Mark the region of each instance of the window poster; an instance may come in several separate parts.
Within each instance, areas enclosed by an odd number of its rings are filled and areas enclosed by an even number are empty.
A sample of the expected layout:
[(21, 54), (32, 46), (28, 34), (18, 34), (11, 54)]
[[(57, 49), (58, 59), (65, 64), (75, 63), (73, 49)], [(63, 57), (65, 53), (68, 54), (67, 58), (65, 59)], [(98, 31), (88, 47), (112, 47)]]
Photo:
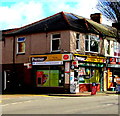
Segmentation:
[(65, 62), (65, 73), (69, 73), (70, 71), (70, 62)]
[(75, 93), (76, 89), (76, 86), (74, 82), (74, 72), (71, 72), (70, 75), (70, 93)]
[(80, 67), (79, 70), (78, 74), (79, 76), (79, 83), (90, 83), (94, 82), (99, 83), (100, 81), (100, 74), (99, 69), (91, 68), (86, 68)]
[(65, 84), (69, 84), (70, 77), (70, 73), (65, 73)]
[(85, 68), (81, 67), (79, 67), (78, 75), (79, 77), (79, 83), (84, 83), (85, 82), (84, 79), (85, 72)]
[(50, 85), (51, 87), (55, 87), (59, 86), (59, 70), (50, 70), (50, 78), (49, 82), (50, 80)]
[(59, 86), (59, 70), (37, 70), (36, 75), (36, 81), (37, 87), (55, 87)]
[(90, 75), (90, 69), (88, 68), (85, 69), (86, 75)]
[(81, 75), (85, 75), (85, 68), (80, 67), (78, 72), (79, 78)]
[(37, 70), (36, 75), (36, 81), (37, 87), (42, 86), (49, 86), (49, 70)]

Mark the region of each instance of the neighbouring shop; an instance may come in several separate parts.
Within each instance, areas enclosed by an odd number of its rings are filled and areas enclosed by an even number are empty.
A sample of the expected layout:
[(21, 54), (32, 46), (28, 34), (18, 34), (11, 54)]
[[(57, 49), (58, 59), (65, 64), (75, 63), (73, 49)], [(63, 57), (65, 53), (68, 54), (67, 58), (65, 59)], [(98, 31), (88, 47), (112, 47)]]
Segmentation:
[(120, 58), (118, 57), (108, 57), (107, 60), (107, 65), (106, 78), (107, 78), (106, 81), (106, 86), (107, 90), (115, 91), (117, 88), (117, 84), (119, 83), (120, 84), (119, 80), (120, 82)]
[(47, 91), (51, 90), (59, 92), (62, 91), (69, 91), (70, 73), (70, 62), (72, 58), (72, 55), (70, 54), (50, 54), (46, 55), (32, 55), (30, 56), (31, 60), (32, 68), (32, 73), (33, 83), (34, 87), (39, 88), (45, 90), (45, 87)]
[(75, 80), (77, 80), (79, 84), (79, 91), (82, 92), (87, 91), (91, 91), (92, 85), (92, 83), (96, 83), (97, 89), (97, 91), (102, 91), (103, 89), (103, 72), (104, 68), (106, 65), (106, 59), (105, 57), (93, 56), (86, 55), (74, 54), (72, 63), (72, 67), (74, 71), (74, 76)]

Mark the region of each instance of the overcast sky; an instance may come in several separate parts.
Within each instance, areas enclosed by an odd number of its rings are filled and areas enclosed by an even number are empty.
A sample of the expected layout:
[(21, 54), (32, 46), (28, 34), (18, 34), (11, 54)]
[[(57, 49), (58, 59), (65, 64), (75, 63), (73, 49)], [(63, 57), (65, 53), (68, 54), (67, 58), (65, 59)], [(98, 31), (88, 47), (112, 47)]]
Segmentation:
[[(56, 13), (61, 12), (61, 11), (74, 13), (81, 16), (88, 18), (90, 18), (90, 14), (94, 13), (99, 12), (96, 8), (97, 0), (0, 0), (0, 30), (7, 29), (15, 28), (23, 26), (34, 22), (47, 17), (55, 14)], [(108, 23), (110, 25), (107, 20), (103, 18), (103, 22), (104, 24)]]

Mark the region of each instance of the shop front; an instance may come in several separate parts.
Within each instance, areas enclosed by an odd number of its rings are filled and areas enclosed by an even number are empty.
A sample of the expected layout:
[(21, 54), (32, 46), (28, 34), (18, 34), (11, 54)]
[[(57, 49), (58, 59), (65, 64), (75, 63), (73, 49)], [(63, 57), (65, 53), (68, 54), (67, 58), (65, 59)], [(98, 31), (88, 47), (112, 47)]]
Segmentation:
[(107, 90), (115, 91), (117, 88), (117, 84), (119, 83), (120, 77), (120, 58), (118, 57), (108, 57), (107, 60), (107, 72), (105, 73), (107, 73), (106, 77), (107, 75), (107, 79), (106, 84), (107, 82), (106, 86), (107, 84)]
[(97, 91), (102, 91), (103, 89), (103, 71), (105, 66), (106, 60), (106, 58), (104, 57), (92, 56), (86, 55), (74, 54), (72, 64), (73, 67), (74, 65), (74, 73), (75, 77), (78, 81), (79, 85), (79, 91), (82, 92), (87, 91), (91, 91), (92, 87), (92, 84), (95, 83), (96, 83), (97, 89)]
[(35, 87), (40, 89), (41, 90), (46, 90), (48, 93), (48, 91), (57, 92), (62, 92), (69, 91), (69, 86), (70, 70), (70, 63), (72, 56), (71, 58), (71, 54), (49, 54), (47, 55), (32, 55), (30, 56), (32, 65), (32, 72), (33, 80), (34, 80), (33, 82)]

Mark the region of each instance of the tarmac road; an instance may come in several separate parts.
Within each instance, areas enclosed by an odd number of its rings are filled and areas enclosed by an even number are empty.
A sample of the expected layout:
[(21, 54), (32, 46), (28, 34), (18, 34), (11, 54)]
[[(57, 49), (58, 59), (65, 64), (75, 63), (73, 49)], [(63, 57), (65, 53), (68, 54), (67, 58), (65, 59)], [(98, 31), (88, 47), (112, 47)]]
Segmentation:
[[(72, 97), (56, 96), (38, 95), (22, 95), (24, 96), (20, 96), (14, 97), (4, 98), (2, 102), (2, 114), (114, 114), (118, 114), (118, 95), (100, 96), (96, 96), (78, 97)], [(113, 116), (115, 115), (111, 115)]]

